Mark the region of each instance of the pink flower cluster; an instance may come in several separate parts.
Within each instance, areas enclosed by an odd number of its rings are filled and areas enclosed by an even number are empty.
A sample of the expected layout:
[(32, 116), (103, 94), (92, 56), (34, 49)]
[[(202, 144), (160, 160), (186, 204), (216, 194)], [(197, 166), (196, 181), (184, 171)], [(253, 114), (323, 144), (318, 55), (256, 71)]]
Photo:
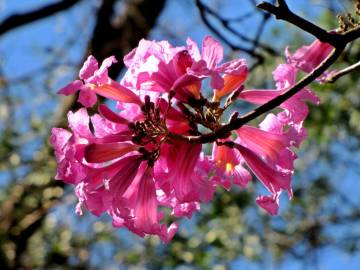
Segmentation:
[[(69, 129), (53, 128), (50, 141), (54, 148), (58, 165), (56, 179), (75, 185), (75, 193), (79, 201), (75, 212), (82, 215), (84, 207), (96, 216), (106, 213), (111, 216), (115, 227), (125, 227), (142, 237), (146, 235), (158, 235), (164, 243), (170, 241), (178, 227), (177, 223), (165, 224), (165, 211), (167, 207), (173, 217), (191, 217), (194, 212), (200, 210), (200, 203), (210, 201), (214, 195), (215, 190), (219, 185), (229, 191), (233, 184), (245, 188), (252, 178), (250, 170), (270, 193), (258, 197), (255, 202), (273, 216), (278, 213), (280, 194), (284, 191), (292, 198), (291, 178), (294, 171), (293, 163), (296, 157), (291, 148), (299, 146), (306, 135), (303, 122), (308, 113), (307, 101), (318, 104), (319, 100), (310, 90), (305, 88), (282, 104), (279, 114), (269, 113), (258, 127), (244, 125), (226, 138), (220, 138), (212, 143), (212, 155), (203, 154), (202, 144), (194, 144), (178, 139), (201, 135), (206, 130), (215, 131), (222, 126), (223, 112), (233, 103), (239, 100), (256, 104), (264, 104), (285, 91), (295, 84), (295, 78), (300, 68), (309, 73), (329, 52), (321, 49), (317, 40), (317, 46), (303, 47), (293, 55), (288, 54), (288, 63), (279, 65), (273, 73), (276, 84), (276, 89), (245, 89), (244, 84), (248, 75), (247, 63), (243, 58), (223, 63), (223, 49), (219, 42), (208, 36), (203, 41), (201, 49), (189, 38), (185, 47), (174, 47), (166, 41), (155, 41), (141, 40), (138, 47), (123, 58), (127, 71), (120, 83), (109, 78), (107, 70), (117, 60), (113, 57), (104, 60), (100, 67), (94, 56), (89, 56), (79, 74), (79, 79), (60, 89), (59, 94), (69, 95), (79, 90), (79, 102), (86, 107), (91, 107), (97, 102), (97, 95), (117, 101), (116, 110), (111, 110), (105, 103), (98, 106), (98, 114), (89, 116), (86, 108), (68, 114)], [(211, 102), (204, 98), (205, 92), (201, 89), (207, 84), (214, 90)], [(210, 84), (203, 83), (208, 77)]]

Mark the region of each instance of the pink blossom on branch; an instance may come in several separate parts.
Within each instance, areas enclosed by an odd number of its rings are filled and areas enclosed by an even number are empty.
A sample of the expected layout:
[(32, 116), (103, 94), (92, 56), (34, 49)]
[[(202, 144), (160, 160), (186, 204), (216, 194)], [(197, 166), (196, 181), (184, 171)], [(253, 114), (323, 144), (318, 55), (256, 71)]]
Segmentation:
[(207, 78), (211, 78), (211, 85), (216, 93), (218, 99), (241, 86), (245, 80), (248, 72), (245, 59), (236, 59), (219, 65), (223, 58), (223, 48), (220, 43), (208, 35), (203, 41), (201, 53), (195, 42), (189, 38), (186, 47), (174, 47), (166, 41), (155, 42), (155, 41), (141, 40), (138, 47), (131, 51), (124, 59), (125, 64), (128, 69), (122, 81), (125, 86), (135, 88), (139, 90), (155, 91), (161, 93), (167, 93), (171, 90), (176, 91), (176, 98), (187, 103), (188, 98), (192, 98), (199, 99), (201, 94), (201, 81)]
[[(79, 198), (75, 213), (82, 214), (85, 208), (96, 216), (106, 214), (112, 217), (113, 227), (124, 227), (140, 236), (157, 235), (164, 242), (169, 242), (179, 228), (176, 222), (167, 225), (163, 208), (168, 208), (175, 219), (185, 216), (189, 218), (201, 208), (201, 204), (212, 200), (218, 186), (230, 190), (233, 184), (245, 189), (254, 174), (270, 194), (257, 196), (256, 203), (272, 216), (279, 212), (279, 197), (284, 190), (290, 200), (293, 196), (291, 182), (296, 156), (292, 147), (298, 147), (306, 135), (303, 123), (308, 114), (307, 100), (318, 105), (319, 100), (309, 89), (305, 88), (281, 104), (277, 115), (269, 113), (258, 126), (245, 125), (211, 142), (212, 155), (205, 155), (202, 144), (178, 139), (201, 135), (204, 127), (213, 132), (221, 129), (223, 114), (235, 102), (244, 101), (261, 105), (283, 93), (294, 85), (299, 66), (294, 61), (301, 58), (297, 52), (289, 63), (279, 65), (273, 73), (276, 89), (244, 90), (248, 71), (245, 59), (236, 59), (223, 63), (223, 46), (209, 35), (203, 39), (201, 50), (193, 40), (188, 39), (185, 47), (174, 47), (166, 41), (155, 41), (141, 40), (137, 48), (133, 49), (124, 59), (127, 70), (120, 83), (109, 78), (107, 70), (116, 60), (112, 57), (105, 60), (99, 68), (95, 57), (89, 56), (79, 74), (79, 79), (61, 89), (59, 93), (68, 95), (80, 90), (79, 101), (86, 107), (94, 106), (98, 95), (117, 101), (116, 111), (103, 104), (98, 105), (98, 114), (89, 116), (85, 108), (68, 114), (69, 130), (54, 127), (50, 138), (58, 165), (56, 179), (75, 185), (75, 195)], [(213, 94), (212, 100), (204, 99), (203, 80), (208, 80)], [(316, 46), (307, 48), (321, 60), (324, 56), (317, 56)], [(309, 65), (317, 64), (306, 57), (302, 61)], [(221, 101), (226, 96), (225, 106)]]
[(286, 48), (285, 53), (288, 63), (292, 64), (297, 68), (304, 71), (304, 72), (309, 73), (314, 69), (330, 54), (334, 47), (327, 43), (324, 43), (318, 40), (316, 40), (308, 46), (304, 46), (295, 51), (294, 55), (290, 52), (289, 48)]
[(112, 64), (117, 62), (114, 56), (105, 59), (99, 69), (97, 60), (91, 55), (90, 55), (79, 72), (79, 76), (80, 80), (75, 80), (58, 91), (58, 93), (66, 96), (73, 94), (80, 89), (79, 102), (86, 107), (91, 107), (96, 103), (97, 99), (96, 93), (104, 97), (123, 102), (127, 102), (140, 104), (140, 99), (131, 91), (108, 77), (108, 69)]

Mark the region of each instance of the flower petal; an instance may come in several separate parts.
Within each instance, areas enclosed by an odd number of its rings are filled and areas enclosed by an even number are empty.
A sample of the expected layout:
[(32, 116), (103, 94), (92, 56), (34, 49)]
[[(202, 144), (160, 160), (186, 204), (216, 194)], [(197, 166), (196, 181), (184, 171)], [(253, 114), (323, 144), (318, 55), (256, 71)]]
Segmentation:
[(140, 181), (138, 189), (137, 202), (135, 208), (135, 219), (134, 224), (136, 228), (146, 233), (153, 234), (157, 234), (160, 228), (158, 221), (157, 203), (156, 196), (155, 185), (153, 177), (152, 169), (148, 168), (145, 171)]
[(202, 59), (207, 63), (207, 67), (210, 69), (215, 69), (216, 65), (222, 61), (223, 57), (223, 48), (221, 44), (210, 36), (206, 36), (203, 40), (202, 45)]
[(60, 94), (67, 96), (72, 94), (79, 90), (80, 90), (83, 85), (82, 81), (78, 80), (75, 80), (59, 90), (57, 93)]
[(116, 168), (118, 171), (108, 182), (109, 189), (112, 193), (115, 199), (120, 199), (122, 196), (128, 189), (132, 183), (138, 171), (140, 164), (142, 160), (140, 155), (136, 155), (130, 156), (124, 158), (117, 162)]
[(257, 204), (271, 215), (274, 216), (278, 214), (279, 206), (279, 194), (281, 193), (277, 193), (272, 195), (266, 196), (260, 196), (256, 198), (256, 202)]
[(98, 63), (95, 57), (91, 55), (90, 55), (85, 62), (79, 73), (79, 78), (83, 80), (87, 80), (89, 78), (94, 75), (95, 71), (98, 70)]
[(282, 189), (287, 190), (289, 198), (292, 198), (291, 178), (292, 174), (288, 171), (276, 170), (272, 167), (267, 164), (251, 150), (236, 143), (236, 147), (240, 152), (249, 167), (269, 191), (274, 194), (278, 192)]
[(131, 143), (119, 142), (121, 143), (102, 143), (104, 144), (93, 143), (89, 145), (85, 148), (85, 160), (90, 163), (100, 163), (112, 160), (120, 157), (132, 151), (136, 151), (139, 147)]
[(99, 69), (95, 71), (94, 76), (95, 79), (96, 77), (96, 83), (99, 84), (104, 84), (108, 83), (110, 79), (109, 80), (108, 73), (108, 69), (113, 63), (117, 63), (115, 56), (110, 56), (103, 61)]
[(194, 41), (190, 38), (188, 38), (186, 42), (187, 44), (187, 49), (192, 58), (196, 61), (197, 61), (201, 60), (201, 56), (200, 51), (195, 41)]
[(111, 110), (108, 106), (104, 104), (100, 104), (98, 108), (98, 110), (101, 115), (102, 116), (108, 120), (115, 123), (123, 124), (127, 124), (128, 122), (128, 120), (122, 117)]
[(115, 81), (111, 80), (110, 84), (104, 84), (95, 88), (94, 87), (94, 92), (104, 97), (118, 101), (128, 103), (133, 103), (141, 105), (141, 101), (139, 97), (133, 92)]
[(78, 100), (80, 103), (86, 107), (91, 107), (95, 105), (97, 101), (97, 97), (94, 91), (92, 91), (92, 89), (85, 87), (80, 91), (80, 92)]
[(269, 132), (253, 127), (245, 125), (236, 131), (242, 143), (246, 145), (250, 149), (255, 152), (271, 159), (274, 160), (278, 159), (281, 152), (283, 150), (290, 146), (290, 138), (283, 134), (278, 134)]

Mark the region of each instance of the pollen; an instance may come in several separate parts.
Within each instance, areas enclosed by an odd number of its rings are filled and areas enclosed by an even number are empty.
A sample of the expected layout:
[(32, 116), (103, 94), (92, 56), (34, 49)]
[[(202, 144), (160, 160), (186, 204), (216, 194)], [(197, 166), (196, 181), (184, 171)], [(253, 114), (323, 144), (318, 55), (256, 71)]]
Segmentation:
[(227, 174), (228, 173), (232, 172), (234, 168), (233, 164), (228, 162), (228, 164), (227, 162), (225, 167), (226, 169)]

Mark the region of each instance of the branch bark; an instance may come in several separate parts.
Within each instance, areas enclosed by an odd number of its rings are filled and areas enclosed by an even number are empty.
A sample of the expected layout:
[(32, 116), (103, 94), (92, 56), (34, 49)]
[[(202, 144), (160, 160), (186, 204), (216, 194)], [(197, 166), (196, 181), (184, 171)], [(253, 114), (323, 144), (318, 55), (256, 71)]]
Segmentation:
[(229, 137), (232, 130), (240, 129), (240, 127), (261, 115), (275, 108), (307, 86), (322, 74), (337, 60), (344, 50), (347, 44), (360, 37), (360, 28), (359, 26), (341, 34), (335, 33), (329, 33), (317, 26), (293, 13), (288, 7), (285, 0), (278, 0), (278, 5), (276, 6), (266, 2), (259, 4), (258, 7), (273, 14), (279, 19), (284, 20), (315, 36), (321, 41), (331, 44), (334, 48), (333, 52), (310, 73), (285, 92), (273, 99), (250, 112), (238, 118), (233, 118), (226, 124), (222, 126), (213, 132), (196, 136), (186, 136), (178, 134), (169, 133), (169, 138), (192, 144), (199, 144), (214, 142), (218, 139), (223, 139)]
[(284, 0), (278, 0), (278, 6), (274, 5), (267, 2), (263, 2), (257, 5), (257, 7), (274, 15), (277, 19), (286, 21), (311, 34), (322, 42), (328, 43), (335, 47), (344, 47), (348, 43), (356, 39), (360, 36), (360, 26), (359, 26), (344, 33), (331, 32), (331, 34), (322, 28), (308, 21), (292, 12)]

